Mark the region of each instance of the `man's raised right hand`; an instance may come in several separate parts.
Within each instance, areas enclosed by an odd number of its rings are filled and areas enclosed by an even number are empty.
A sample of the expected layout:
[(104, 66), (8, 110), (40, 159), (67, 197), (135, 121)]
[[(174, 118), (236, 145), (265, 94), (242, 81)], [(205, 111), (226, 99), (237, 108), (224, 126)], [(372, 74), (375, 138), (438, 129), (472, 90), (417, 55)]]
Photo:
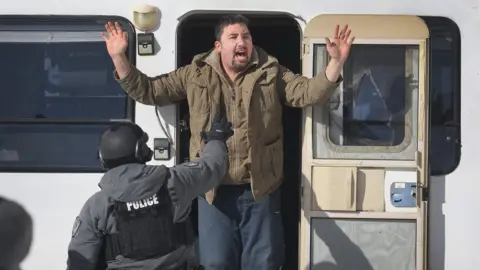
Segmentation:
[(127, 33), (122, 30), (118, 22), (113, 23), (109, 21), (105, 26), (105, 28), (108, 33), (108, 37), (102, 32), (101, 34), (103, 39), (105, 40), (107, 50), (111, 58), (113, 58), (124, 55), (128, 45)]

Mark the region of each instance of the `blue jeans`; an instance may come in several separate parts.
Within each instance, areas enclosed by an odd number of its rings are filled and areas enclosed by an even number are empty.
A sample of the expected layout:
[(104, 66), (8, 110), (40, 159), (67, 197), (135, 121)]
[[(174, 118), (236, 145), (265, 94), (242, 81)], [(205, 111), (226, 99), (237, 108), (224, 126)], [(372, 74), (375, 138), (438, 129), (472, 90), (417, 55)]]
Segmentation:
[(236, 186), (219, 186), (213, 205), (209, 205), (204, 196), (198, 198), (199, 253), (201, 263), (207, 270), (275, 270), (280, 269), (284, 262), (285, 253), (283, 228), (280, 210), (280, 189), (256, 202), (253, 197), (249, 184)]

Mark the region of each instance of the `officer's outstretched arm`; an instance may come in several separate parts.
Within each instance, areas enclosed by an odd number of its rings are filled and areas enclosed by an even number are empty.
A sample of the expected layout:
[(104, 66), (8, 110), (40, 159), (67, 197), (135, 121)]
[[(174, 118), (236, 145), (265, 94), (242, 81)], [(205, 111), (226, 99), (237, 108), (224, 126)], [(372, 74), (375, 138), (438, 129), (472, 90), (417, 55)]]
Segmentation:
[(181, 164), (174, 167), (170, 168), (170, 175), (167, 186), (173, 203), (181, 205), (189, 205), (193, 199), (200, 195), (217, 186), (223, 178), (226, 172), (228, 164), (228, 157), (225, 143), (217, 140), (212, 140), (205, 145), (203, 156), (186, 163)]
[(226, 144), (227, 139), (232, 136), (234, 132), (231, 128), (231, 124), (225, 116), (217, 115), (213, 121), (210, 131), (207, 133), (202, 132), (201, 135), (206, 143), (202, 157), (187, 163), (181, 164), (170, 169), (170, 176), (167, 185), (172, 202), (181, 208), (186, 207), (188, 208), (194, 198), (217, 186), (223, 178), (226, 172), (228, 165), (228, 160)]
[(96, 193), (85, 203), (79, 215), (75, 220), (72, 231), (72, 237), (68, 247), (68, 251), (67, 270), (94, 270), (97, 266), (103, 242), (103, 237), (97, 226), (99, 219), (99, 215), (97, 214), (102, 212), (101, 208), (104, 203), (101, 202), (102, 193)]

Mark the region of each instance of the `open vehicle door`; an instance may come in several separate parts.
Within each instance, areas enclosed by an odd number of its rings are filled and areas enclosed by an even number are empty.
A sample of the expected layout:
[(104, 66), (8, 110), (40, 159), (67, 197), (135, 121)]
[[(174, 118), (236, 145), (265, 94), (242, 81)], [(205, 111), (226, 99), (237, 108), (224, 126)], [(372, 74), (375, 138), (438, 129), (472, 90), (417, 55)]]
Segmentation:
[(428, 164), (428, 124), (429, 110), (427, 77), (428, 67), (427, 46), (429, 31), (423, 20), (417, 16), (351, 15), (318, 15), (306, 25), (303, 42), (303, 73), (309, 78), (323, 71), (329, 61), (324, 38), (331, 37), (337, 24), (347, 24), (356, 38), (342, 73), (343, 81), (327, 103), (305, 109), (303, 118), (302, 179), (302, 201), (299, 269), (326, 269), (329, 265), (341, 270), (361, 270), (378, 269), (401, 270), (409, 269), (426, 270), (427, 189), (429, 173)]

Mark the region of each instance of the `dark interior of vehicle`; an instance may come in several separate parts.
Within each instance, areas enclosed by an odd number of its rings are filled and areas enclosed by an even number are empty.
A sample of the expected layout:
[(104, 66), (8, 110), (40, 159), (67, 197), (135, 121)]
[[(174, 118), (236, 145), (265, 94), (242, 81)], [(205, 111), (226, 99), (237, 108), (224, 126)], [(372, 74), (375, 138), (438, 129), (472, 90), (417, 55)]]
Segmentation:
[[(301, 140), (301, 109), (284, 107), (283, 112), (285, 164), (284, 169), (284, 182), (281, 187), (282, 193), (282, 210), (286, 249), (286, 263), (283, 269), (297, 269), (298, 261), (298, 234), (300, 215), (300, 206)], [(296, 73), (301, 73), (301, 30), (296, 20), (290, 16), (282, 14), (270, 15), (263, 15), (251, 14), (246, 16), (250, 19), (249, 29), (252, 35), (254, 45), (259, 46), (278, 59), (281, 64)], [(194, 55), (210, 50), (214, 45), (215, 38), (214, 29), (218, 19), (224, 14), (217, 13), (213, 14), (192, 14), (182, 20), (177, 29), (177, 68), (190, 63)], [(180, 154), (179, 163), (188, 160), (188, 142), (190, 135), (188, 128), (188, 119), (189, 109), (186, 101), (180, 105), (179, 116), (181, 130), (179, 150)], [(196, 210), (192, 215), (196, 221)]]

